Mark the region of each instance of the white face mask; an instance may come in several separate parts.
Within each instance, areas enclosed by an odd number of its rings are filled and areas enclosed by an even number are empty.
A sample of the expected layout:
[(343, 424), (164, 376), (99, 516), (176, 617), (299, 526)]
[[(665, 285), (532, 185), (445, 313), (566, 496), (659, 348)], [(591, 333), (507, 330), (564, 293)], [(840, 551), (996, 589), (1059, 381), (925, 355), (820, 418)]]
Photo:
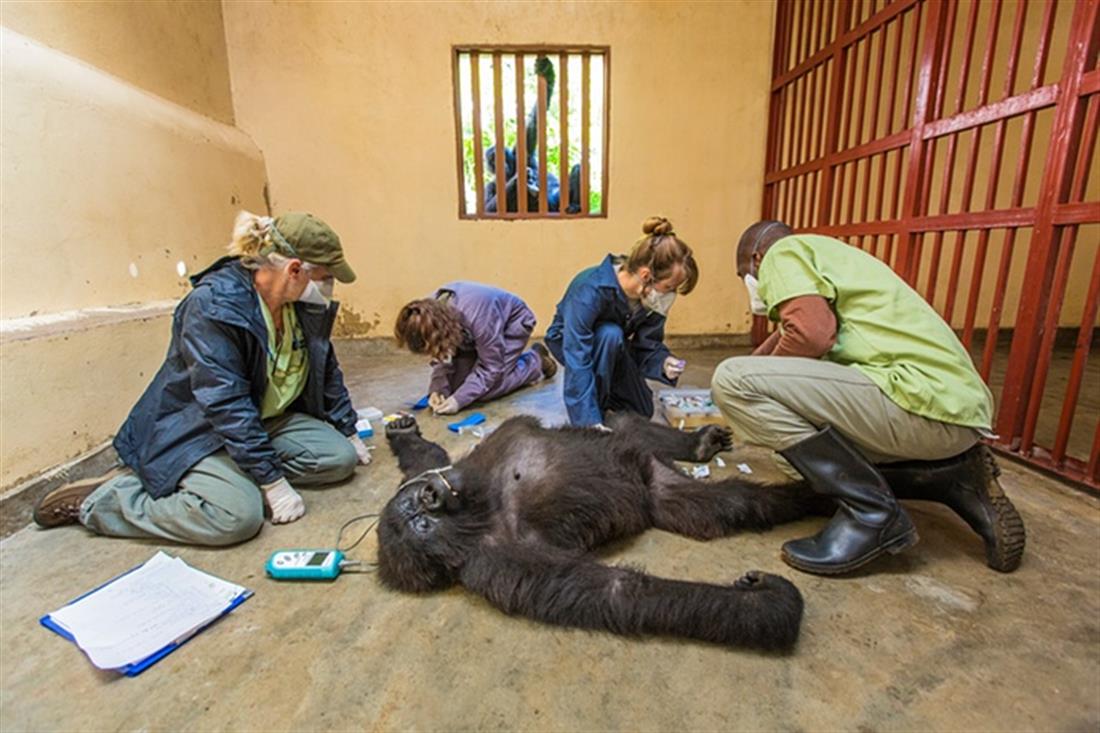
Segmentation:
[(676, 291), (674, 290), (665, 293), (661, 293), (656, 290), (651, 288), (643, 295), (642, 302), (645, 307), (649, 310), (658, 313), (663, 316), (667, 316), (668, 312), (676, 298)]
[(768, 310), (766, 303), (760, 297), (758, 293), (758, 281), (752, 273), (744, 275), (743, 279), (749, 295), (751, 312), (755, 315), (762, 316), (767, 314)]
[(331, 299), (326, 296), (318, 282), (313, 280), (310, 280), (300, 296), (296, 299), (300, 302), (314, 304), (327, 307)]

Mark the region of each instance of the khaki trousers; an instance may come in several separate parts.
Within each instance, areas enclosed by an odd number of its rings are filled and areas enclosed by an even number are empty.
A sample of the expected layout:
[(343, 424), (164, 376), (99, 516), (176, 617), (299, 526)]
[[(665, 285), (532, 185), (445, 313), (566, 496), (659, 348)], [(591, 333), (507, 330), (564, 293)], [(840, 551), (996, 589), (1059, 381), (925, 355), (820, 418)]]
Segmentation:
[[(824, 360), (794, 357), (746, 356), (727, 359), (717, 367), (712, 379), (713, 400), (731, 425), (738, 440), (777, 451), (782, 451), (809, 437), (827, 424), (849, 439), (872, 463), (885, 463), (907, 460), (934, 460), (955, 456), (973, 446), (980, 439), (976, 429), (941, 422), (907, 412), (887, 397), (877, 385), (857, 369)], [(783, 459), (776, 454), (777, 465), (786, 473), (795, 477), (801, 476)]]
[[(163, 539), (187, 544), (215, 546), (239, 543), (256, 535), (264, 523), (264, 505), (260, 488), (249, 475), (245, 474), (223, 449), (203, 459), (184, 475), (176, 492), (161, 498), (154, 498), (144, 491), (141, 482), (133, 472), (127, 471), (99, 487), (82, 503), (80, 522), (97, 534), (121, 537)], [(283, 464), (286, 477), (295, 488), (322, 488), (347, 479), (353, 474), (357, 461), (356, 452), (347, 439), (329, 424), (303, 414), (287, 413), (264, 422), (274, 448)]]

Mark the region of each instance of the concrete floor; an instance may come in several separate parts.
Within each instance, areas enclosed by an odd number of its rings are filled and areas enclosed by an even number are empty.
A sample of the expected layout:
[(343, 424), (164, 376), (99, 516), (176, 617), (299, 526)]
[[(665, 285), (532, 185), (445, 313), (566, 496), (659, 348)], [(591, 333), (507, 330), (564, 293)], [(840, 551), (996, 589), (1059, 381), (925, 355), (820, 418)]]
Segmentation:
[[(940, 506), (911, 505), (923, 541), (903, 556), (883, 559), (862, 575), (830, 580), (795, 573), (777, 555), (781, 542), (814, 531), (821, 520), (807, 520), (760, 535), (749, 534), (703, 544), (654, 530), (610, 550), (607, 558), (643, 564), (654, 574), (724, 582), (753, 567), (782, 574), (799, 584), (807, 603), (801, 642), (790, 656), (773, 656), (663, 639), (630, 639), (545, 626), (505, 616), (459, 588), (427, 597), (406, 596), (384, 590), (371, 575), (346, 575), (330, 585), (278, 583), (264, 577), (263, 562), (275, 548), (329, 546), (344, 519), (380, 508), (399, 481), (395, 461), (379, 438), (375, 462), (342, 487), (305, 493), (309, 513), (292, 526), (266, 526), (257, 538), (233, 549), (209, 550), (95, 537), (79, 526), (43, 531), (28, 526), (0, 543), (0, 730), (454, 730), (487, 729), (588, 730), (773, 729), (796, 730), (1100, 730), (1100, 502), (1011, 463), (1005, 463), (1005, 484), (1027, 522), (1029, 545), (1022, 568), (1007, 577), (986, 569), (978, 538)], [(149, 558), (161, 546), (193, 565), (253, 589), (257, 594), (235, 612), (136, 679), (98, 671), (71, 645), (38, 626), (37, 619), (91, 586)], [(360, 342), (338, 345), (355, 403), (391, 411), (422, 395), (428, 370), (400, 357), (377, 355)], [(494, 425), (510, 414), (531, 413), (553, 422), (564, 420), (559, 378), (482, 410)], [(685, 383), (704, 387), (721, 352), (691, 351)], [(474, 438), (447, 433), (443, 420), (426, 417), (424, 432), (458, 454), (474, 445)], [(765, 453), (739, 448), (728, 462), (748, 461), (762, 478), (771, 475)], [(372, 536), (351, 555), (372, 559)]]

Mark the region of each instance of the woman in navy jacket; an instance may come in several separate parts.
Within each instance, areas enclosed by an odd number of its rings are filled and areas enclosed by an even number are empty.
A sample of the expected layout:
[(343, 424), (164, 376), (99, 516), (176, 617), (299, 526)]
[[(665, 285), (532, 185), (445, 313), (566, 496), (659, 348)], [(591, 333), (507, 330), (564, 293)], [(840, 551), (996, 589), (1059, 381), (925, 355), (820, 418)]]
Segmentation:
[(698, 269), (690, 247), (673, 234), (673, 225), (663, 217), (651, 217), (643, 223), (643, 237), (636, 242), (629, 257), (608, 255), (600, 265), (582, 271), (572, 280), (557, 308), (545, 341), (554, 357), (564, 365), (563, 396), (571, 424), (579, 426), (603, 426), (606, 410), (630, 410), (651, 418), (653, 411), (652, 393), (645, 381), (651, 378), (674, 386), (683, 369), (683, 362), (672, 356), (663, 342), (666, 316), (677, 293), (686, 295), (694, 289), (698, 279)]
[(113, 476), (67, 485), (46, 494), (35, 507), (35, 521), (47, 527), (77, 522), (102, 535), (167, 539), (191, 544), (222, 545), (249, 539), (261, 529), (266, 509), (274, 523), (294, 522), (305, 512), (304, 502), (293, 486), (317, 487), (348, 479), (357, 463), (369, 463), (369, 453), (355, 432), (356, 416), (329, 338), (338, 305), (328, 297), (334, 279), (350, 283), (356, 276), (346, 262), (337, 235), (320, 219), (301, 212), (272, 218), (240, 213), (228, 254), (192, 279), (193, 290), (181, 301), (173, 316), (171, 343), (164, 363), (120, 430), (113, 443), (128, 470)]

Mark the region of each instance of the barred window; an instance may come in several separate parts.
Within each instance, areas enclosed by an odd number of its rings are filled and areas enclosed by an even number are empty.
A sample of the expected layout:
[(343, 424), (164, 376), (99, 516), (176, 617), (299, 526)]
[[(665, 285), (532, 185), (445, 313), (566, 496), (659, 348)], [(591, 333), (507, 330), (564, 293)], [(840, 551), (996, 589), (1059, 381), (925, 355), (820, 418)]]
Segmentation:
[(564, 219), (607, 216), (608, 171), (609, 47), (555, 47), (485, 46), (481, 47), (455, 47), (453, 57), (459, 203), (460, 219)]

